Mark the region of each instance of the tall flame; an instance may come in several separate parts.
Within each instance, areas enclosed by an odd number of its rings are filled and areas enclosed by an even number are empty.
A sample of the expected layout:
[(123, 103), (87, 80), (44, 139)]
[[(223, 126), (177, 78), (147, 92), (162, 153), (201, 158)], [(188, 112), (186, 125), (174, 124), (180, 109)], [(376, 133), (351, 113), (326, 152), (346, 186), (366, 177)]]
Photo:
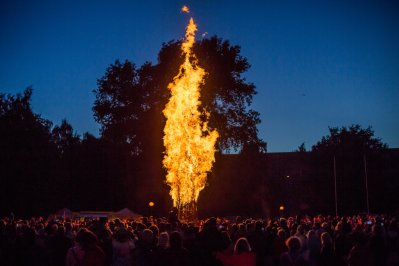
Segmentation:
[(215, 130), (209, 131), (206, 121), (201, 121), (201, 114), (208, 118), (210, 114), (206, 112), (200, 113), (199, 108), (201, 104), (200, 99), (200, 86), (203, 82), (203, 78), (205, 74), (204, 69), (200, 67), (192, 49), (195, 42), (195, 34), (197, 27), (192, 17), (186, 29), (185, 39), (181, 47), (184, 60), (178, 73), (167, 87), (171, 92), (171, 96), (163, 112), (167, 119), (164, 131), (164, 143), (166, 150), (163, 164), (167, 170), (166, 183), (171, 187), (170, 194), (173, 200), (173, 205), (179, 209), (179, 218), (188, 220), (196, 218), (196, 206), (200, 191), (205, 187), (207, 174), (211, 169), (214, 161), (215, 143), (219, 133)]

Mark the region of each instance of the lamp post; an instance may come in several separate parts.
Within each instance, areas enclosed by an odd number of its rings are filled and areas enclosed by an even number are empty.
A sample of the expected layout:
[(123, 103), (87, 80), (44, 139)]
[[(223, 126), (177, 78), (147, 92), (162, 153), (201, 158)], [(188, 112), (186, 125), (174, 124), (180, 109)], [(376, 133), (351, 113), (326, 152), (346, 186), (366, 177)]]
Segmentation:
[(366, 156), (364, 153), (363, 157), (364, 165), (365, 178), (366, 192), (366, 197), (367, 211), (368, 216), (370, 211), (369, 208), (369, 197), (368, 184), (368, 180), (367, 165)]
[(337, 218), (338, 215), (337, 198), (337, 184), (336, 167), (336, 162), (335, 153), (333, 157), (334, 171), (334, 181), (335, 197), (335, 212)]
[(151, 200), (148, 204), (150, 213), (150, 216), (152, 216), (152, 209), (155, 205), (156, 204), (152, 201)]
[(282, 217), (285, 209), (284, 205), (280, 205), (279, 208), (280, 213), (280, 217)]

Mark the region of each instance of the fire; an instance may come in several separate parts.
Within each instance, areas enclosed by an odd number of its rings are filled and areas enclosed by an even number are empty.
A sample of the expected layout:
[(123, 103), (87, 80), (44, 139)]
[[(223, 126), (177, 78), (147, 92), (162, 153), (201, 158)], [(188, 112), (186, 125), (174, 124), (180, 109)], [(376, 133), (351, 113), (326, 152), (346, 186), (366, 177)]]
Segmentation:
[(171, 92), (171, 96), (163, 111), (167, 120), (164, 130), (164, 145), (166, 150), (163, 162), (164, 166), (167, 170), (166, 183), (171, 187), (170, 194), (173, 200), (173, 204), (179, 210), (179, 219), (192, 220), (196, 218), (196, 207), (200, 191), (205, 187), (207, 174), (211, 169), (214, 161), (215, 145), (218, 135), (217, 130), (209, 131), (207, 121), (201, 121), (201, 115), (205, 114), (208, 119), (210, 114), (205, 111), (201, 112), (199, 109), (201, 104), (200, 99), (200, 86), (203, 82), (203, 78), (206, 73), (204, 69), (200, 67), (192, 49), (195, 42), (195, 34), (197, 27), (192, 17), (186, 29), (185, 39), (181, 46), (184, 61), (181, 66), (178, 74), (168, 86), (168, 88)]
[(189, 8), (188, 7), (184, 5), (181, 9), (182, 12), (189, 13)]

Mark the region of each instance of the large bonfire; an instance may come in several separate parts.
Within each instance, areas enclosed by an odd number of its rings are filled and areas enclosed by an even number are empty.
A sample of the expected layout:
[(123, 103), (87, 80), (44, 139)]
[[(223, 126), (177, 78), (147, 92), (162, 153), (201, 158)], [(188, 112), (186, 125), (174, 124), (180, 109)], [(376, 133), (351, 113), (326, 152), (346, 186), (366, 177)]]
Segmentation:
[(206, 121), (201, 120), (201, 117), (208, 119), (210, 114), (201, 108), (200, 95), (200, 86), (203, 82), (203, 78), (205, 74), (205, 70), (198, 65), (198, 61), (195, 56), (192, 50), (195, 40), (195, 33), (197, 28), (192, 17), (186, 29), (185, 39), (181, 46), (184, 61), (180, 67), (179, 72), (168, 86), (168, 88), (171, 92), (171, 96), (163, 111), (166, 118), (166, 124), (164, 130), (164, 144), (166, 149), (163, 163), (167, 171), (166, 180), (167, 184), (171, 187), (170, 194), (173, 200), (174, 207), (177, 207), (180, 219), (192, 221), (196, 219), (197, 213), (197, 203), (200, 191), (205, 187), (207, 174), (211, 169), (214, 161), (215, 145), (218, 134), (216, 130), (210, 131)]

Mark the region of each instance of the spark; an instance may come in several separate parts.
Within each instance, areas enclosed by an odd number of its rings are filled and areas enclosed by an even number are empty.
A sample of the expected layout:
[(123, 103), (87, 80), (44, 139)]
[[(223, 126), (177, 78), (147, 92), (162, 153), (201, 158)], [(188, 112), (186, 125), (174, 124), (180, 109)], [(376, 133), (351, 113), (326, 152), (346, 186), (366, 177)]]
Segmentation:
[(183, 12), (188, 13), (190, 12), (188, 7), (185, 5), (181, 8), (182, 13)]

